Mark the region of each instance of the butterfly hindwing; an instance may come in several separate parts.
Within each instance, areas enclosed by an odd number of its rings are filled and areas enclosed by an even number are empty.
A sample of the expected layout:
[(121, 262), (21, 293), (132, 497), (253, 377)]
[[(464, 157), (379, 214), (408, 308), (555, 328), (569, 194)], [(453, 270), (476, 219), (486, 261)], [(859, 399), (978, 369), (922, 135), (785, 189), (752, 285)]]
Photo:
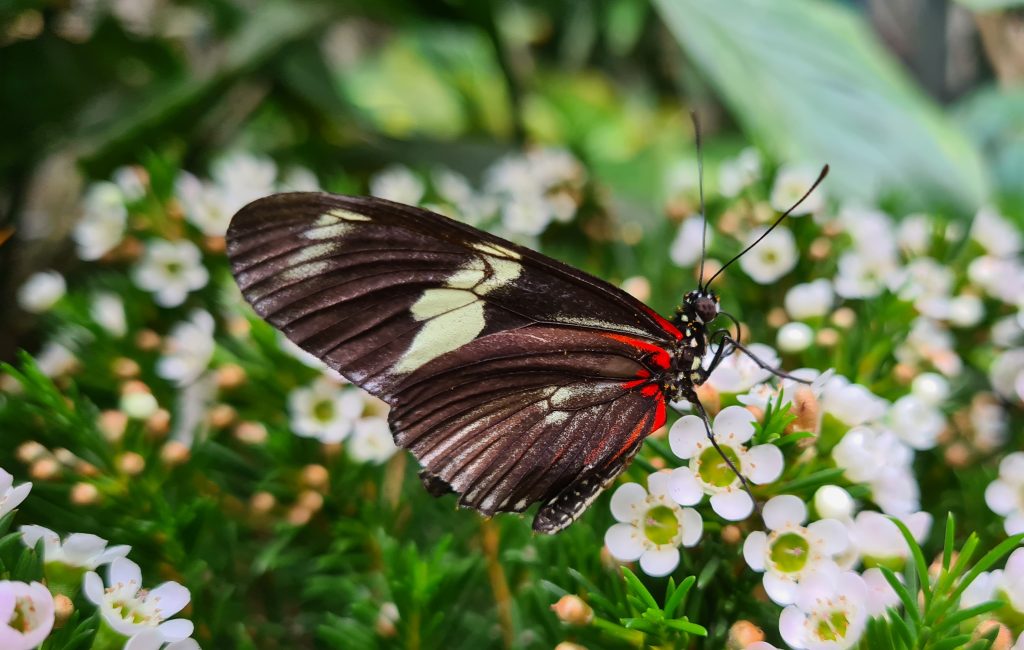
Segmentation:
[(450, 489), (460, 494), (460, 504), (488, 513), (523, 510), (534, 502), (543, 502), (534, 527), (554, 533), (580, 514), (602, 487), (622, 470), (645, 436), (664, 421), (664, 398), (655, 380), (669, 365), (667, 350), (678, 331), (629, 295), (600, 280), (530, 250), (427, 211), (382, 200), (313, 193), (275, 194), (248, 205), (233, 218), (228, 234), (228, 252), (239, 288), (258, 313), (306, 350), (391, 405), (391, 424), (398, 444), (411, 450), (424, 466), (424, 482), (438, 493)]

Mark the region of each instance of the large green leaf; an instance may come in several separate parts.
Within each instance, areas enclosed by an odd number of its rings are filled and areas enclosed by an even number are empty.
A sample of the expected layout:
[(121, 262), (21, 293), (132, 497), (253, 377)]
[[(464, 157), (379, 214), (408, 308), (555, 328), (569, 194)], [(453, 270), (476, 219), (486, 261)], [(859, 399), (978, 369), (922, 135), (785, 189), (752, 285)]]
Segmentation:
[(911, 207), (951, 204), (963, 209), (973, 209), (987, 197), (988, 185), (979, 156), (966, 137), (948, 123), (936, 106), (917, 90), (854, 14), (841, 7), (815, 0), (732, 0), (723, 3), (704, 0), (652, 0), (682, 46), (717, 90), (750, 136), (780, 160), (832, 164), (829, 191), (849, 199), (868, 199), (879, 193), (897, 192)]

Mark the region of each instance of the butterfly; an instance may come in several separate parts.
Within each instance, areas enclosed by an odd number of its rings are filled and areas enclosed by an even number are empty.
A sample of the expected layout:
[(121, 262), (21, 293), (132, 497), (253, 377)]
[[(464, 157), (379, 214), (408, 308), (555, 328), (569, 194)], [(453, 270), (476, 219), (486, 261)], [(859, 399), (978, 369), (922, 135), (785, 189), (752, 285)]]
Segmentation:
[[(423, 467), (419, 477), (430, 494), (458, 493), (458, 504), (491, 515), (501, 512), (520, 513), (540, 502), (532, 527), (540, 533), (556, 533), (572, 523), (627, 466), (649, 434), (663, 425), (670, 402), (687, 399), (708, 422), (694, 391), (728, 352), (745, 347), (726, 330), (708, 331), (719, 314), (719, 297), (705, 284), (687, 294), (671, 321), (613, 285), (535, 251), (426, 210), (376, 198), (303, 192), (276, 194), (248, 204), (233, 217), (227, 233), (227, 251), (236, 282), (256, 313), (308, 352), (391, 406), (389, 420), (396, 444), (411, 451)], [(720, 342), (712, 362), (702, 366), (711, 338)]]

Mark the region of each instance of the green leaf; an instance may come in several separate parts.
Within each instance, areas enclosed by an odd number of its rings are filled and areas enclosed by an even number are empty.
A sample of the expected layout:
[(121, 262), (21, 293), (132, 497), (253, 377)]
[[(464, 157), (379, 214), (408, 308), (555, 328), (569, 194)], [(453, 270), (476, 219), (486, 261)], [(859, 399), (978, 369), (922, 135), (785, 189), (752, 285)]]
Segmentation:
[(909, 616), (914, 619), (915, 623), (920, 624), (921, 616), (913, 596), (904, 584), (900, 582), (895, 574), (891, 570), (883, 566), (880, 569), (884, 577), (896, 593)]
[(932, 592), (929, 582), (928, 566), (921, 549), (914, 538), (912, 534), (904, 523), (895, 517), (890, 517), (890, 520), (898, 527), (912, 554), (920, 585), (924, 595), (925, 610), (931, 602)]
[(714, 85), (748, 134), (778, 159), (816, 167), (827, 162), (834, 172), (826, 182), (828, 191), (847, 199), (868, 200), (879, 192), (900, 192), (914, 207), (951, 203), (972, 211), (989, 196), (987, 180), (977, 150), (908, 79), (900, 67), (875, 40), (866, 24), (855, 13), (836, 4), (813, 0), (736, 0), (729, 2), (707, 2), (703, 0), (653, 0), (662, 17), (688, 55)]
[(623, 576), (630, 589), (632, 595), (635, 595), (651, 608), (660, 609), (656, 601), (653, 596), (634, 573), (626, 567), (622, 567)]

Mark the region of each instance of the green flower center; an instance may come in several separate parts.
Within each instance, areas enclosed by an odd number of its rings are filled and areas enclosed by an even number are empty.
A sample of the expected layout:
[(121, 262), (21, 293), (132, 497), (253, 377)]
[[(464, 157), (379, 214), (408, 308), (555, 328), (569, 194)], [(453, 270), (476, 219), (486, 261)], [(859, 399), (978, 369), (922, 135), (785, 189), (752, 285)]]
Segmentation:
[[(737, 479), (737, 475), (715, 448), (711, 447), (702, 452), (699, 458), (699, 475), (703, 482), (709, 485), (722, 488), (732, 485)], [(732, 448), (726, 445), (720, 445), (722, 451), (736, 469), (742, 471), (741, 464), (738, 456)]]
[(848, 630), (849, 622), (845, 612), (837, 610), (831, 612), (825, 617), (819, 619), (816, 629), (816, 633), (819, 639), (826, 641), (837, 641), (845, 638)]
[(165, 270), (168, 275), (175, 276), (180, 275), (184, 268), (180, 262), (171, 261), (165, 264)]
[(332, 401), (328, 400), (320, 400), (314, 404), (313, 409), (314, 417), (318, 420), (323, 422), (330, 421), (334, 416), (334, 405)]
[(20, 632), (25, 633), (31, 629), (31, 621), (27, 613), (34, 607), (30, 600), (21, 597), (17, 597), (13, 614), (7, 625)]
[(791, 573), (801, 571), (806, 564), (809, 553), (809, 542), (801, 535), (790, 531), (781, 535), (772, 543), (770, 555), (773, 565), (782, 572)]
[(659, 545), (671, 543), (679, 532), (679, 523), (673, 509), (667, 506), (661, 505), (648, 510), (644, 519), (644, 534), (653, 543)]

